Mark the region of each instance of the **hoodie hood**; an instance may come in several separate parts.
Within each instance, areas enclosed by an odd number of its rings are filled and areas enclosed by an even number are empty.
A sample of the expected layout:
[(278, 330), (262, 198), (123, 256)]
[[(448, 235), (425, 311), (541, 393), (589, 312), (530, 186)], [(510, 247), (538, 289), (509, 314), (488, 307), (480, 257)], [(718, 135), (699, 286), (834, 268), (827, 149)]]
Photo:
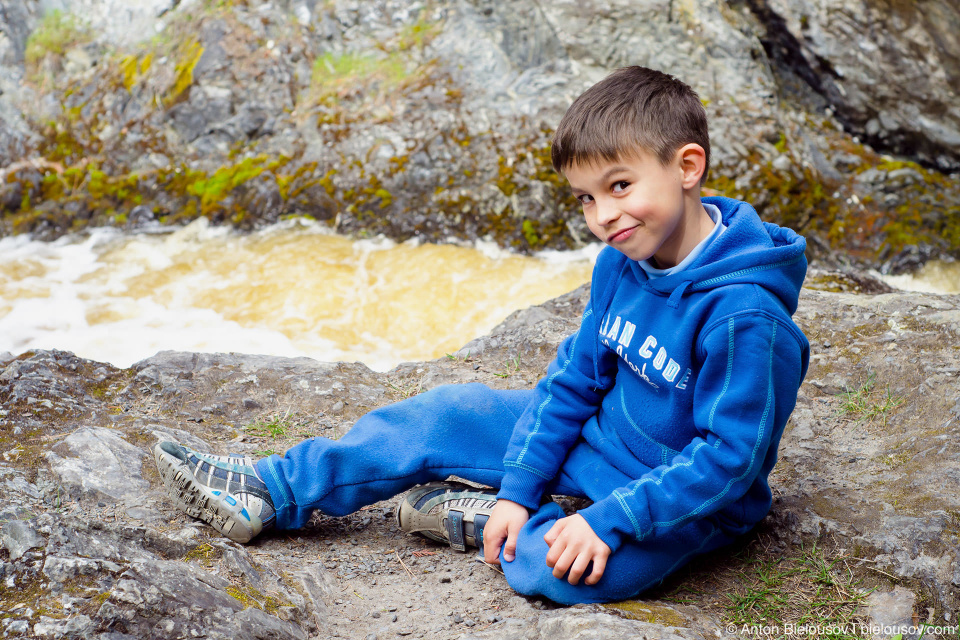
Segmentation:
[(646, 280), (645, 288), (670, 297), (671, 306), (676, 306), (684, 293), (702, 291), (730, 284), (757, 284), (774, 293), (791, 315), (796, 311), (799, 293), (808, 267), (805, 256), (806, 240), (793, 230), (762, 221), (753, 207), (742, 201), (721, 197), (706, 197), (701, 201), (717, 206), (727, 229), (707, 247), (694, 263), (681, 272), (650, 281), (635, 261), (628, 261), (640, 281)]

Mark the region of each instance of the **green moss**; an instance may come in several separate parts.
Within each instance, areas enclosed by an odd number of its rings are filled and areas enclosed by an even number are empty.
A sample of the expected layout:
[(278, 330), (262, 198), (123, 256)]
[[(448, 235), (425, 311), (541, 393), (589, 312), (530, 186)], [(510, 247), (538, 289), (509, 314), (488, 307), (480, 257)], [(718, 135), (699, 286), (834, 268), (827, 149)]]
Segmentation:
[(53, 56), (59, 59), (65, 54), (68, 49), (92, 40), (92, 32), (74, 15), (56, 9), (45, 14), (41, 23), (30, 35), (27, 39), (24, 54), (24, 60), (28, 69), (35, 70), (47, 56)]
[(210, 566), (214, 561), (222, 557), (222, 550), (207, 543), (203, 543), (192, 549), (183, 557), (184, 561), (189, 561), (198, 562), (206, 566)]
[(335, 98), (342, 92), (354, 91), (360, 85), (376, 84), (381, 91), (388, 91), (397, 87), (409, 77), (404, 59), (399, 54), (390, 54), (384, 57), (378, 57), (371, 54), (349, 53), (338, 55), (327, 53), (320, 57), (314, 62), (311, 81), (313, 94), (321, 101), (331, 98)]
[(400, 51), (405, 51), (413, 49), (418, 50), (422, 50), (442, 31), (442, 25), (435, 23), (431, 23), (426, 20), (426, 11), (423, 11), (419, 20), (412, 24), (404, 26), (400, 31), (398, 38), (397, 47)]
[[(900, 189), (900, 195), (907, 203), (899, 205), (881, 219), (881, 231), (885, 236), (887, 245), (895, 252), (902, 251), (905, 247), (922, 243), (942, 246), (952, 253), (960, 252), (960, 205), (955, 204), (958, 192), (957, 184), (946, 176), (909, 161), (892, 160), (885, 158), (875, 165), (880, 170), (889, 172), (901, 169), (910, 169), (920, 176), (920, 180), (911, 182)], [(953, 194), (952, 203), (947, 194)]]
[(147, 52), (142, 57), (133, 54), (122, 56), (118, 64), (123, 76), (123, 85), (128, 91), (132, 91), (134, 87), (140, 80), (144, 78), (151, 68), (153, 60), (153, 52)]
[[(721, 166), (714, 171), (707, 183), (706, 194), (741, 198), (753, 203), (764, 219), (793, 228), (803, 234), (818, 236), (826, 245), (843, 251), (853, 258), (875, 263), (881, 255), (895, 254), (910, 245), (932, 244), (953, 255), (960, 254), (960, 191), (957, 184), (947, 176), (927, 169), (915, 163), (882, 156), (840, 131), (830, 131), (829, 121), (811, 121), (809, 125), (823, 132), (836, 152), (858, 156), (861, 160), (855, 171), (839, 180), (825, 178), (810, 167), (793, 167), (788, 171), (778, 170), (757, 151), (745, 159), (754, 168), (749, 183), (737, 185), (733, 177), (723, 174)], [(858, 200), (852, 197), (864, 189), (856, 183), (857, 175), (872, 168), (888, 172), (910, 168), (921, 178), (909, 181), (897, 190), (898, 199), (906, 203), (892, 209), (868, 196)], [(782, 132), (774, 146), (781, 154), (790, 151), (791, 139)], [(808, 244), (808, 248), (818, 251), (816, 244)]]
[(275, 615), (281, 606), (286, 604), (274, 596), (266, 595), (251, 586), (245, 585), (232, 585), (226, 588), (225, 592), (239, 601), (246, 608), (254, 607)]
[(46, 585), (38, 573), (33, 575), (26, 574), (19, 576), (14, 587), (6, 587), (6, 581), (0, 582), (0, 611), (7, 612), (14, 612), (14, 607), (25, 604), (34, 611), (31, 621), (39, 621), (40, 615), (62, 620), (66, 616), (61, 603), (49, 593)]
[(379, 206), (382, 209), (388, 207), (392, 202), (392, 197), (389, 191), (383, 188), (375, 189), (373, 195), (380, 198), (381, 202)]
[(804, 283), (804, 287), (810, 289), (835, 293), (840, 293), (849, 292), (858, 293), (862, 291), (862, 285), (855, 280), (841, 273), (822, 273), (814, 276), (809, 276)]
[(778, 141), (773, 146), (781, 153), (785, 153), (787, 149), (787, 139), (786, 135), (782, 132), (780, 132)]
[(536, 228), (538, 225), (531, 220), (528, 219), (523, 221), (522, 226), (522, 232), (528, 243), (531, 247), (536, 247), (542, 243), (542, 241), (537, 232)]
[(515, 171), (513, 161), (501, 156), (498, 159), (498, 174), (496, 184), (502, 193), (508, 197), (516, 194), (521, 190), (518, 184), (515, 180)]
[(206, 212), (219, 203), (227, 193), (233, 190), (240, 185), (262, 174), (266, 169), (264, 165), (266, 158), (247, 158), (236, 164), (220, 167), (210, 177), (199, 171), (187, 171), (188, 179), (193, 181), (186, 183), (186, 193), (200, 199), (201, 212)]
[(830, 189), (808, 167), (801, 167), (798, 173), (787, 171), (779, 171), (770, 164), (763, 161), (759, 154), (753, 154), (748, 161), (760, 167), (759, 175), (746, 186), (738, 186), (732, 177), (713, 172), (705, 185), (707, 193), (743, 199), (754, 204), (765, 219), (790, 227), (801, 232), (809, 230), (819, 231), (822, 235), (838, 239), (842, 239), (843, 229), (837, 227), (840, 205), (826, 195)]
[(688, 627), (686, 619), (674, 609), (670, 607), (640, 600), (628, 600), (604, 604), (604, 608), (618, 612), (628, 619), (635, 620), (672, 627)]
[(193, 83), (193, 72), (204, 51), (204, 47), (197, 40), (185, 44), (179, 54), (175, 67), (175, 81), (162, 101), (167, 108), (182, 100), (186, 91)]

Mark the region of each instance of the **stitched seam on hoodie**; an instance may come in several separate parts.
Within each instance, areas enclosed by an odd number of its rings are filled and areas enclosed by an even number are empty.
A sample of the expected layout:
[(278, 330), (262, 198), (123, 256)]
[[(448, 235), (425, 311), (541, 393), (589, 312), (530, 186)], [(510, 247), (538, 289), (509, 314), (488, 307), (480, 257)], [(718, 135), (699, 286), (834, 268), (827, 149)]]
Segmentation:
[(716, 277), (701, 281), (688, 287), (692, 291), (708, 288), (715, 283), (724, 282), (728, 280), (760, 271), (778, 268), (796, 263), (803, 257), (803, 253), (795, 258), (765, 265), (751, 267), (735, 271)]
[[(638, 540), (642, 539), (644, 534), (641, 531), (639, 523), (631, 510), (625, 500), (625, 496), (620, 494), (616, 489), (613, 494), (630, 521), (634, 530), (635, 536)], [(632, 495), (628, 493), (627, 495)]]
[(548, 480), (552, 478), (540, 470), (533, 467), (529, 465), (523, 463), (511, 461), (505, 461), (503, 466), (508, 466), (518, 468), (529, 472), (539, 477)]
[(762, 308), (752, 308), (740, 310), (720, 316), (702, 329), (696, 343), (696, 353), (701, 359), (704, 357), (703, 344), (712, 332), (727, 322), (731, 317), (738, 318), (748, 318), (752, 317), (769, 319), (778, 324), (781, 329), (786, 329), (802, 350), (806, 339), (797, 327), (788, 318), (785, 322), (784, 316)]
[[(708, 421), (708, 428), (710, 432), (714, 431), (713, 426), (716, 409), (727, 392), (732, 377), (735, 343), (734, 339), (735, 329), (735, 318), (728, 319), (728, 355), (725, 379), (723, 387), (714, 404), (711, 410)], [(722, 440), (718, 436), (717, 444)]]
[[(532, 438), (538, 432), (541, 425), (543, 411), (547, 405), (553, 398), (552, 385), (553, 381), (559, 376), (565, 373), (573, 358), (580, 335), (579, 329), (570, 347), (570, 354), (561, 369), (555, 373), (549, 378), (546, 386), (548, 393), (547, 397), (538, 408), (537, 417), (534, 428), (528, 435), (521, 451), (514, 462), (521, 463), (524, 456), (529, 448)], [(581, 328), (583, 323), (592, 313), (592, 309), (586, 309), (581, 322)]]
[(620, 397), (621, 409), (629, 424), (644, 438), (661, 449), (661, 460), (665, 463), (669, 453), (676, 454), (679, 452), (657, 441), (639, 427), (628, 413), (625, 402), (625, 398), (623, 386), (621, 384)]
[(278, 472), (275, 467), (272, 461), (268, 458), (267, 462), (271, 475), (279, 489), (283, 492), (284, 503), (278, 508), (284, 508), (295, 503), (294, 499), (282, 482)]

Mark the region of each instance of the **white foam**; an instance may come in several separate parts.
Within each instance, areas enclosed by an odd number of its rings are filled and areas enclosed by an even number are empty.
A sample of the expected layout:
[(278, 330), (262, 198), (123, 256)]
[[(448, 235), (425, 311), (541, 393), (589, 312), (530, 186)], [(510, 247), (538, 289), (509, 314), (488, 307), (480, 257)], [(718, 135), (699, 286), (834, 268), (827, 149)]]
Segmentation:
[(556, 296), (589, 277), (589, 252), (578, 258), (549, 253), (534, 261), (507, 252), (403, 243), (380, 238), (352, 242), (331, 233), (325, 224), (295, 218), (247, 235), (200, 220), (173, 232), (126, 235), (114, 229), (99, 229), (46, 244), (21, 236), (0, 239), (0, 350), (16, 353), (39, 348), (69, 350), (88, 358), (126, 367), (161, 350), (224, 351), (310, 357), (326, 361), (358, 360), (377, 370), (386, 370), (400, 362), (437, 357), (484, 333), (516, 308), (535, 303), (547, 285), (570, 282), (551, 294)]
[(934, 260), (927, 263), (917, 272), (912, 274), (886, 275), (874, 274), (889, 285), (902, 290), (927, 293), (944, 294), (960, 294), (960, 262)]

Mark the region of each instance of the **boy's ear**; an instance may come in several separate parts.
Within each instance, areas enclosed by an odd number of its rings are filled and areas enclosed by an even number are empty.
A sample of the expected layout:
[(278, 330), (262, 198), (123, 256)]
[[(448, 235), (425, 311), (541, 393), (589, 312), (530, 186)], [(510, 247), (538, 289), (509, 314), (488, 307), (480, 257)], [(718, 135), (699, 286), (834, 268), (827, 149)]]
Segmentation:
[(695, 143), (689, 143), (677, 150), (677, 157), (682, 174), (682, 185), (684, 189), (698, 188), (706, 166), (706, 155), (702, 146)]

